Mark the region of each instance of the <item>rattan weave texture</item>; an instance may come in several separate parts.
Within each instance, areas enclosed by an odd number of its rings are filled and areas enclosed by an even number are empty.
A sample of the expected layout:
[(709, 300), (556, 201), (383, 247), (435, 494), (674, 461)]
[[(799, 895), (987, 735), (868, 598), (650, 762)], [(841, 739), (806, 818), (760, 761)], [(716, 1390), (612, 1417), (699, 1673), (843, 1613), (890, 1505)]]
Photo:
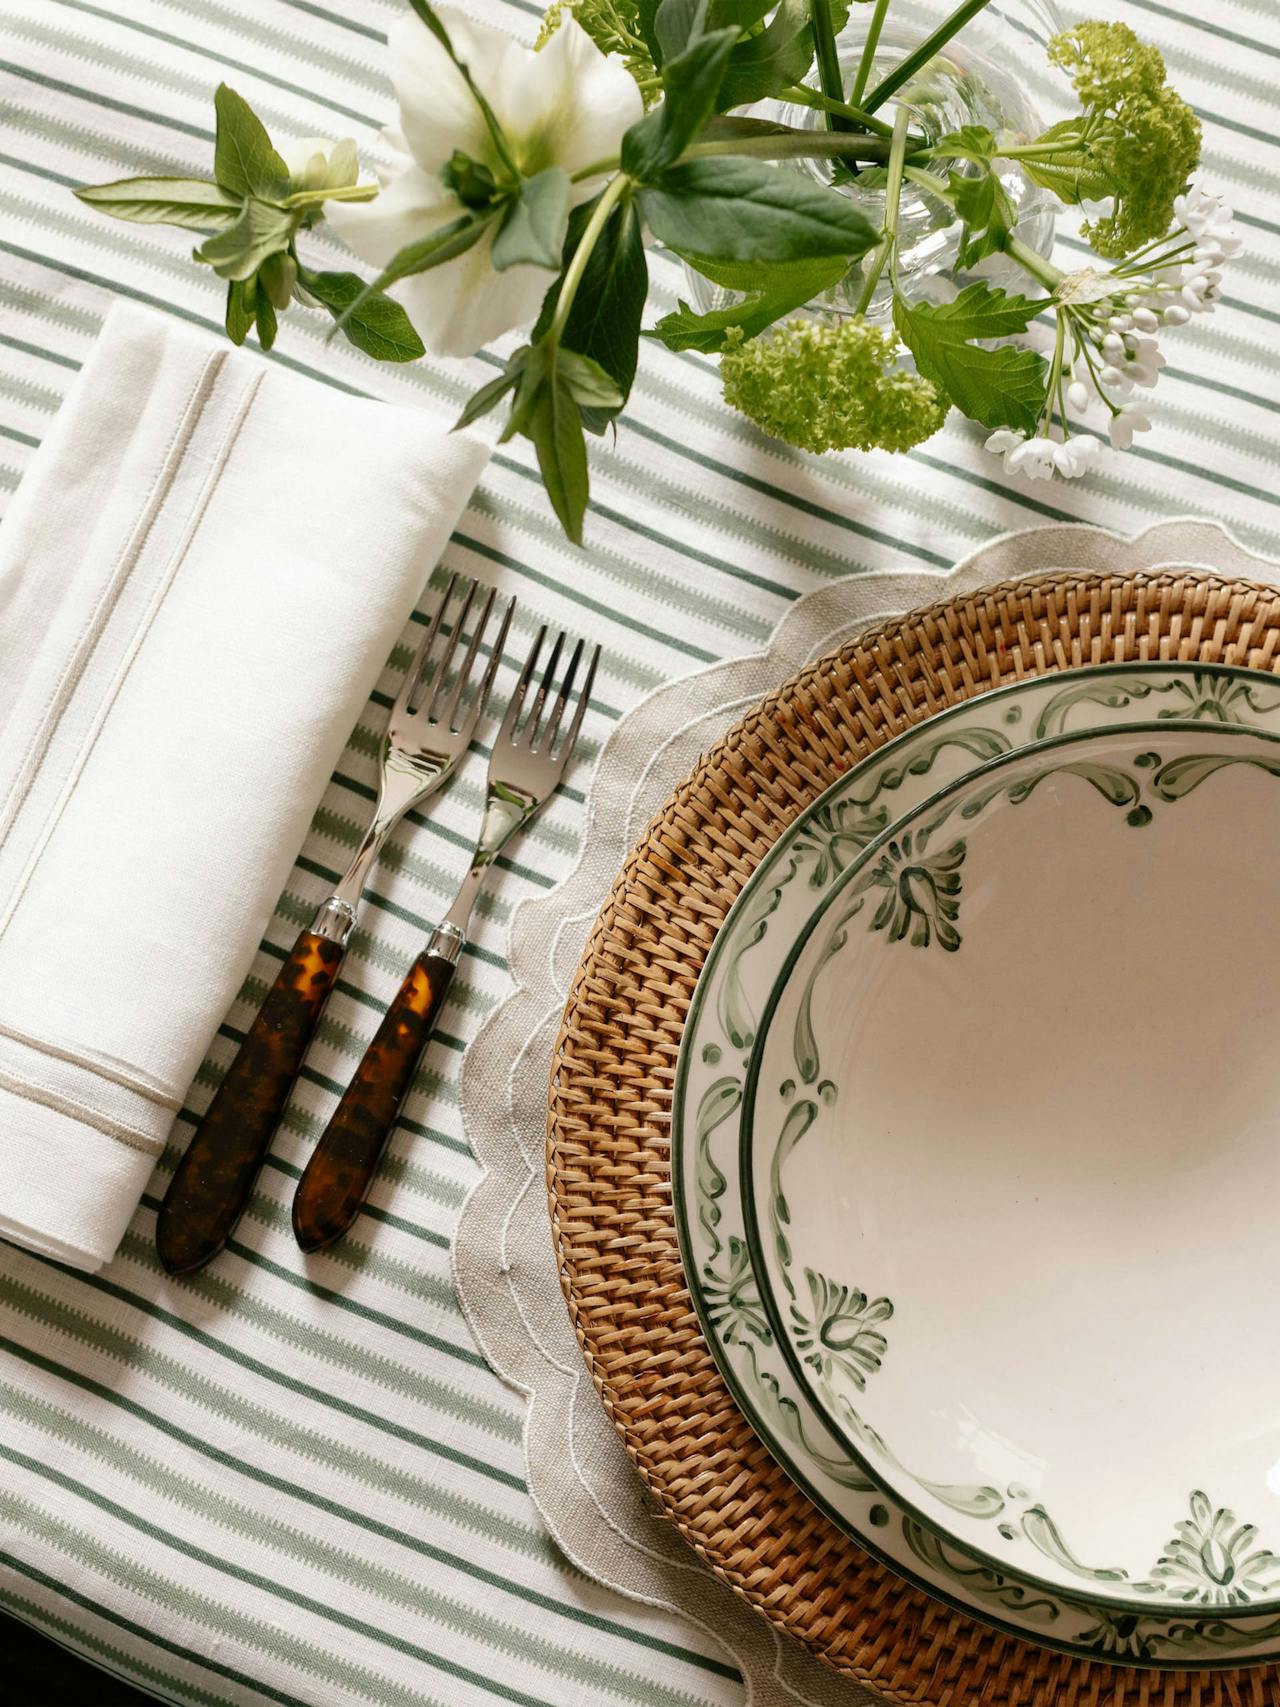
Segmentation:
[(1165, 569), (1123, 579), (1068, 573), (1008, 583), (893, 619), (821, 658), (772, 693), (719, 741), (668, 800), (630, 856), (600, 912), (575, 975), (553, 1056), (548, 1111), (548, 1189), (561, 1278), (581, 1347), (599, 1395), (647, 1487), (698, 1553), (766, 1617), (810, 1646), (834, 1668), (908, 1707), (1273, 1707), (1280, 1702), (1280, 1665), (1225, 1672), (1158, 1672), (1073, 1660), (1007, 1637), (934, 1602), (861, 1551), (812, 1506), (757, 1439), (728, 1394), (699, 1328), (683, 1278), (672, 1213), (667, 1136), (676, 1059), (689, 1000), (713, 936), (760, 858), (793, 817), (839, 774), (892, 736), (946, 706), (1011, 680), (1082, 664), (1159, 658), (1231, 662), (1280, 672), (1280, 591), (1198, 572)]

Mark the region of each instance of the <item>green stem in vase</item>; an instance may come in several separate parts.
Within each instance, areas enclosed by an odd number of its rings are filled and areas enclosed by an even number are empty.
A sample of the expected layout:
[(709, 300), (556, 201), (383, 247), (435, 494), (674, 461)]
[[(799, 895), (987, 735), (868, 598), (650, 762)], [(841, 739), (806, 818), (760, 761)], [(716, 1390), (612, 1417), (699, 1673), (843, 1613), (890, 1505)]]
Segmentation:
[(1011, 232), (1006, 237), (1003, 244), (1004, 253), (1052, 293), (1066, 274)]
[(873, 112), (929, 63), (946, 43), (989, 4), (991, 0), (966, 0), (929, 36), (865, 97), (862, 103), (866, 109)]
[[(831, 14), (829, 0), (810, 0), (810, 9), (817, 67), (822, 90), (832, 103), (842, 103), (844, 94)], [(828, 109), (826, 114), (828, 128), (849, 131), (853, 123), (842, 111)]]
[(856, 315), (864, 315), (885, 268), (890, 261), (896, 247), (907, 140), (907, 128), (910, 116), (904, 106), (897, 111), (887, 170), (884, 216), (880, 242), (868, 267), (855, 310)]
[(782, 97), (789, 101), (832, 114), (843, 116), (864, 129), (887, 139), (892, 134), (892, 126), (859, 106), (834, 98), (801, 84), (791, 84), (781, 91)]
[(868, 83), (883, 24), (890, 0), (875, 0), (875, 7), (868, 26), (850, 97), (851, 102), (855, 105), (861, 103)]

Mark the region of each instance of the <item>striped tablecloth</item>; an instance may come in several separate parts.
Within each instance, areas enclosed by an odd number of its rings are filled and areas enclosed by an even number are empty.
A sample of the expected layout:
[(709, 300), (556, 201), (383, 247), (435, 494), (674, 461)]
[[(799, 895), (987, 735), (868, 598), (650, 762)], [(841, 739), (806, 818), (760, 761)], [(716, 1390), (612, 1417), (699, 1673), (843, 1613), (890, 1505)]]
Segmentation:
[[(0, 1245), (0, 1606), (160, 1697), (183, 1702), (375, 1703), (377, 1707), (638, 1703), (645, 1707), (740, 1703), (743, 1686), (709, 1636), (664, 1614), (625, 1602), (582, 1577), (545, 1539), (522, 1475), (522, 1400), (493, 1377), (468, 1336), (450, 1281), (450, 1231), (476, 1168), (460, 1133), (455, 1074), (469, 1035), (506, 988), (504, 919), (519, 896), (550, 888), (575, 858), (581, 794), (567, 789), (524, 841), (490, 901), (358, 1235), (303, 1272), (288, 1226), (288, 1198), (311, 1139), (462, 863), (480, 796), (469, 773), (426, 822), (402, 828), (375, 879), (376, 894), (283, 1133), (230, 1252), (207, 1272), (181, 1283), (163, 1278), (152, 1256), (152, 1218), (174, 1156), (166, 1156), (114, 1264), (87, 1279)], [(1226, 306), (1173, 337), (1151, 440), (1081, 486), (1007, 486), (974, 431), (956, 423), (910, 457), (811, 459), (766, 442), (722, 404), (711, 363), (645, 346), (636, 394), (615, 447), (595, 446), (587, 549), (567, 548), (545, 504), (524, 443), (500, 449), (444, 561), (520, 594), (522, 636), (543, 619), (598, 635), (607, 651), (586, 730), (595, 743), (644, 691), (702, 662), (758, 646), (791, 600), (827, 579), (902, 565), (942, 569), (987, 536), (1045, 518), (1083, 518), (1128, 532), (1167, 514), (1208, 513), (1254, 547), (1274, 552), (1279, 304), (1268, 294), (1280, 273), (1280, 152), (1274, 132), (1280, 25), (1274, 0), (1117, 0), (1112, 10), (1157, 42), (1206, 124), (1205, 170), (1236, 201), (1249, 249), (1230, 271)], [(225, 77), (281, 136), (352, 134), (368, 150), (391, 107), (382, 45), (394, 0), (4, 0), (0, 7), (0, 497), (12, 493), (116, 294), (212, 328), (220, 321), (219, 288), (180, 232), (118, 225), (77, 205), (70, 187), (132, 173), (208, 171), (214, 84)], [(213, 1045), (183, 1119), (202, 1108), (287, 946), (353, 844), (372, 793), (376, 720), (408, 656), (400, 649), (334, 777), (241, 997)], [(319, 316), (292, 310), (272, 358), (323, 383), (449, 411), (493, 369), (485, 360), (385, 370), (325, 338)], [(539, 19), (529, 0), (473, 0), (489, 21), (529, 39)], [(657, 302), (672, 307), (679, 269), (654, 257)], [(336, 265), (338, 250), (320, 234), (312, 253)]]

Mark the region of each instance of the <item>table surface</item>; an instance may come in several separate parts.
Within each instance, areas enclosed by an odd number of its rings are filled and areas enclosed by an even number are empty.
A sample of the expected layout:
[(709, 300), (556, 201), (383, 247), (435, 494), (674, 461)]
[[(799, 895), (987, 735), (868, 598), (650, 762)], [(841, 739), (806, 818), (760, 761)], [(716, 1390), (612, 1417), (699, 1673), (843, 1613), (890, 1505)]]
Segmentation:
[[(369, 799), (378, 705), (371, 705), (334, 777), (243, 992), (214, 1043), (163, 1161), (114, 1264), (88, 1279), (0, 1246), (0, 1608), (145, 1691), (178, 1702), (374, 1703), (386, 1707), (636, 1703), (638, 1707), (730, 1707), (743, 1699), (735, 1670), (707, 1633), (591, 1584), (548, 1541), (526, 1491), (521, 1450), (522, 1400), (493, 1377), (472, 1343), (449, 1281), (450, 1232), (476, 1171), (461, 1128), (455, 1085), (460, 1052), (505, 989), (504, 921), (520, 896), (548, 890), (573, 863), (581, 826), (581, 771), (517, 850), (484, 914), (366, 1214), (353, 1238), (303, 1271), (288, 1229), (288, 1195), (326, 1111), (462, 865), (480, 794), (469, 772), (425, 825), (403, 827), (378, 873), (353, 958), (250, 1211), (229, 1253), (201, 1276), (168, 1281), (152, 1259), (153, 1213), (176, 1155), (293, 936), (350, 850)], [(1237, 202), (1248, 251), (1229, 273), (1227, 306), (1172, 338), (1151, 438), (1083, 485), (1006, 485), (976, 431), (956, 421), (913, 455), (811, 459), (765, 441), (721, 403), (713, 363), (645, 346), (636, 394), (616, 443), (592, 446), (595, 495), (584, 552), (564, 545), (521, 442), (497, 454), (443, 561), (520, 594), (523, 634), (543, 618), (593, 635), (607, 648), (586, 731), (595, 745), (646, 690), (702, 663), (759, 646), (791, 599), (831, 578), (909, 565), (940, 570), (991, 534), (1048, 519), (1085, 519), (1128, 532), (1165, 515), (1207, 513), (1259, 550), (1274, 550), (1276, 386), (1280, 212), (1274, 85), (1280, 26), (1272, 0), (1223, 0), (1212, 16), (1190, 0), (1119, 0), (1111, 10), (1163, 46), (1175, 80), (1206, 120), (1205, 173)], [(210, 167), (212, 87), (223, 77), (253, 102), (277, 136), (353, 135), (364, 149), (390, 114), (383, 33), (400, 8), (385, 0), (5, 0), (0, 43), (0, 501), (14, 491), (116, 295), (216, 330), (220, 293), (181, 232), (115, 224), (74, 202), (71, 186), (142, 172), (202, 174)], [(316, 313), (292, 311), (272, 359), (325, 383), (447, 412), (493, 370), (490, 357), (387, 371), (325, 338)], [(538, 25), (528, 0), (481, 0), (480, 16), (528, 40)], [(669, 257), (652, 258), (655, 307), (673, 307), (681, 273)], [(323, 232), (307, 240), (321, 264), (342, 264)]]

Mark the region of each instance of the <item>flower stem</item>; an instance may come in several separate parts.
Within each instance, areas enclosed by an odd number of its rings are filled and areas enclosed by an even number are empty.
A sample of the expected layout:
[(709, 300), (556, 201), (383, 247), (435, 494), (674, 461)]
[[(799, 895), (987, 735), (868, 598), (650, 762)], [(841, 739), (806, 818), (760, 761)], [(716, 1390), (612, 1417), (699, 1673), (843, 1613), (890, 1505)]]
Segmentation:
[(988, 4), (991, 0), (963, 0), (962, 4), (929, 36), (865, 97), (862, 104), (872, 113), (931, 60), (943, 46)]
[(626, 174), (619, 172), (602, 191), (576, 249), (564, 274), (555, 312), (545, 337), (552, 346), (558, 345), (591, 254), (616, 205), (632, 184), (632, 179)]
[(880, 242), (866, 273), (855, 309), (856, 316), (865, 314), (886, 265), (891, 259), (896, 248), (909, 113), (903, 106), (896, 114), (887, 172), (884, 214)]
[(1012, 231), (1004, 238), (1003, 251), (1050, 292), (1054, 291), (1066, 274), (1017, 237)]
[(783, 99), (827, 112), (840, 114), (862, 128), (886, 138), (891, 135), (892, 126), (861, 107), (829, 96), (802, 84), (792, 84), (781, 90)]
[(850, 97), (851, 102), (856, 105), (861, 102), (867, 86), (884, 20), (890, 0), (875, 0), (875, 7), (868, 26)]
[(889, 145), (884, 139), (857, 133), (814, 131), (788, 135), (717, 139), (692, 143), (679, 158), (678, 163), (696, 159), (723, 156), (745, 156), (769, 160), (797, 158), (840, 158), (881, 165), (889, 158)]
[[(809, 0), (809, 5), (819, 78), (823, 92), (831, 102), (842, 103), (844, 95), (829, 0)], [(842, 113), (828, 109), (826, 113), (827, 128), (848, 131), (852, 122)]]

